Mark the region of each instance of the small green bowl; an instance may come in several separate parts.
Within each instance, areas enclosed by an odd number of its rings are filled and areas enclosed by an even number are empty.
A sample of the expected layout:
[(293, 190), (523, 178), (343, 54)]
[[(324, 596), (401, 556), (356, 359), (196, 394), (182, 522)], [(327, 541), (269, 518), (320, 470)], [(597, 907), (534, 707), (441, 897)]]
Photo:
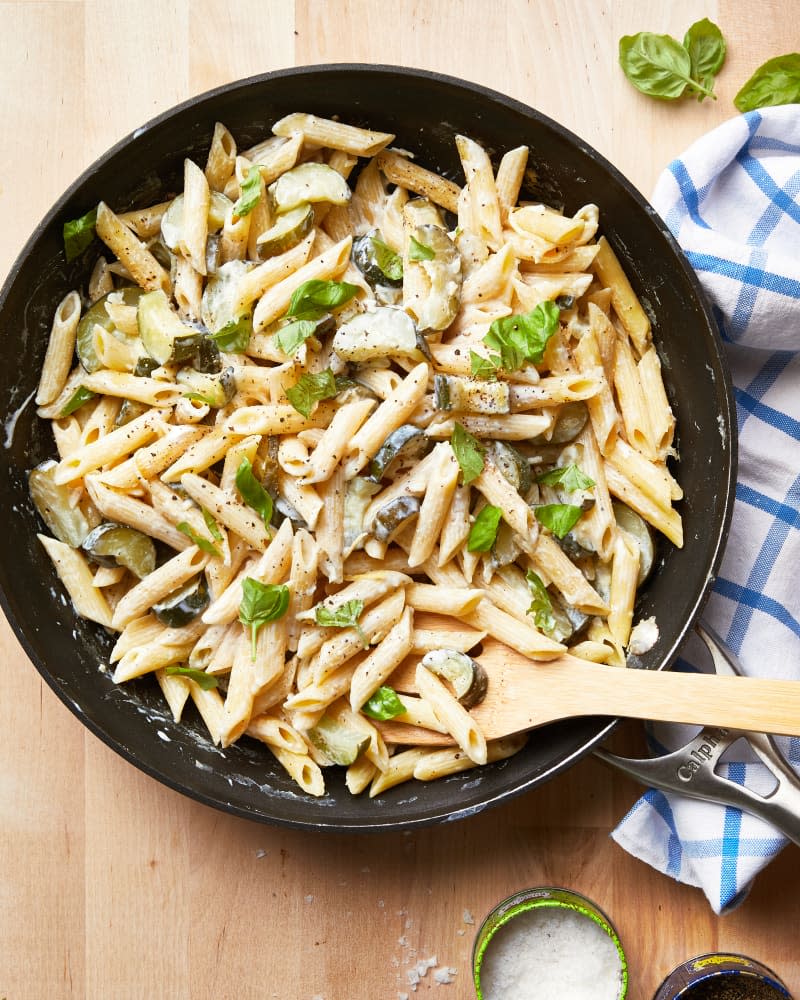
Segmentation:
[[(621, 984), (616, 1000), (625, 1000), (628, 989), (628, 970), (627, 961), (617, 933), (604, 912), (592, 901), (580, 894), (568, 889), (556, 887), (538, 887), (523, 890), (499, 903), (486, 917), (477, 934), (473, 948), (472, 962), (474, 983), (478, 1000), (484, 1000), (481, 983), (481, 972), (486, 953), (496, 933), (518, 915), (542, 908), (559, 908), (574, 911), (595, 922), (608, 936), (614, 944), (621, 963)], [(506, 1000), (515, 1000), (509, 996)]]

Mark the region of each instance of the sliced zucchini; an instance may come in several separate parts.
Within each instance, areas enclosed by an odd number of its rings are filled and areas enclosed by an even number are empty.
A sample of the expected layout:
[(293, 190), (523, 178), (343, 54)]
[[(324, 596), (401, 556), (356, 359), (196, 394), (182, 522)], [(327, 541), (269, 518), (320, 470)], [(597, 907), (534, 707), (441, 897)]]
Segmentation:
[(159, 363), (149, 356), (141, 356), (137, 361), (132, 374), (138, 377), (149, 377), (159, 367)]
[(437, 374), (434, 379), (434, 404), (437, 409), (462, 411), (469, 413), (492, 414), (505, 414), (510, 412), (509, 384), (503, 381), (490, 381), (462, 376)]
[(358, 237), (354, 240), (351, 255), (352, 260), (373, 288), (379, 287), (402, 288), (403, 275), (402, 257), (391, 250), (383, 241), (380, 231), (373, 231)]
[(420, 500), (414, 496), (401, 496), (393, 499), (379, 509), (375, 517), (373, 528), (373, 533), (380, 542), (390, 542), (398, 532), (418, 516), (421, 504)]
[(146, 412), (151, 408), (147, 405), (137, 401), (128, 399), (124, 399), (114, 421), (114, 426), (119, 427), (123, 426), (132, 420)]
[(499, 524), (494, 543), (488, 557), (492, 570), (514, 563), (519, 556), (522, 550), (516, 539), (514, 531), (505, 521), (501, 520)]
[(587, 629), (591, 621), (591, 617), (565, 603), (563, 604), (553, 598), (551, 610), (554, 626), (547, 634), (555, 641), (564, 643), (577, 641)]
[(335, 765), (350, 766), (369, 745), (370, 739), (369, 734), (349, 728), (339, 721), (324, 715), (308, 732), (308, 736), (312, 744), (319, 750)]
[(215, 276), (208, 280), (201, 301), (201, 319), (207, 330), (214, 334), (220, 333), (227, 328), (231, 328), (239, 324), (248, 313), (242, 313), (238, 304), (238, 285), (241, 277), (250, 271), (254, 265), (247, 261), (234, 260), (226, 263), (219, 268)]
[(639, 548), (640, 556), (637, 586), (641, 586), (651, 572), (655, 558), (655, 547), (652, 533), (647, 523), (634, 511), (626, 505), (614, 499), (612, 506), (617, 525), (631, 536)]
[(407, 255), (404, 266), (411, 280), (410, 288), (427, 287), (427, 294), (418, 295), (405, 303), (415, 317), (420, 330), (442, 331), (453, 322), (460, 307), (462, 280), (462, 266), (461, 255), (443, 227), (433, 224), (422, 224), (409, 231), (409, 237), (413, 236), (417, 243), (433, 252), (433, 258), (425, 260), (411, 260)]
[(344, 503), (343, 532), (343, 553), (345, 557), (361, 545), (367, 536), (364, 526), (364, 515), (372, 497), (380, 488), (378, 484), (372, 480), (357, 476), (347, 482)]
[(277, 218), (276, 223), (257, 238), (257, 252), (260, 260), (265, 260), (289, 250), (295, 246), (310, 232), (314, 225), (314, 212), (310, 203), (304, 202)]
[(128, 526), (114, 522), (104, 522), (88, 534), (84, 539), (81, 546), (91, 559), (99, 565), (107, 567), (123, 566), (142, 579), (155, 569), (156, 553), (153, 540), (142, 532)]
[(151, 609), (154, 614), (161, 623), (171, 628), (180, 628), (192, 621), (205, 610), (210, 601), (208, 588), (204, 575), (201, 573), (182, 587), (168, 595), (161, 601), (153, 605)]
[(40, 516), (47, 527), (57, 539), (75, 548), (79, 547), (90, 530), (90, 525), (80, 508), (71, 504), (72, 491), (66, 486), (54, 483), (53, 475), (58, 463), (53, 460), (47, 460), (29, 472), (28, 481), (30, 496)]
[(531, 469), (528, 460), (516, 449), (505, 441), (491, 441), (486, 446), (486, 454), (501, 473), (523, 496), (527, 494), (532, 482)]
[(343, 359), (358, 362), (371, 359), (397, 356), (418, 357), (417, 332), (413, 320), (404, 310), (389, 306), (381, 306), (367, 312), (360, 313), (337, 329), (333, 339), (333, 351)]
[(233, 367), (227, 367), (219, 374), (209, 374), (198, 371), (193, 368), (183, 368), (177, 373), (176, 382), (188, 389), (186, 396), (204, 403), (213, 408), (220, 408), (229, 403), (236, 391), (236, 386)]
[(273, 516), (271, 522), (273, 526), (278, 527), (286, 518), (290, 521), (296, 530), (308, 528), (308, 524), (295, 508), (282, 496), (278, 496), (274, 501), (273, 508)]
[(122, 303), (126, 305), (136, 305), (143, 294), (142, 290), (135, 286), (127, 286), (116, 292), (111, 292), (101, 298), (90, 307), (81, 319), (78, 325), (76, 339), (76, 350), (80, 361), (85, 370), (90, 373), (94, 373), (103, 366), (95, 351), (93, 336), (94, 327), (97, 323), (105, 330), (110, 333), (116, 329), (106, 309), (106, 304), (110, 295), (121, 295)]
[(347, 204), (352, 196), (346, 181), (338, 172), (328, 165), (313, 162), (301, 164), (284, 173), (269, 186), (268, 192), (277, 214), (284, 214), (304, 203), (326, 202), (341, 205)]
[[(184, 197), (181, 193), (172, 202), (162, 218), (161, 233), (164, 242), (169, 249), (174, 251), (182, 248), (184, 236)], [(226, 213), (232, 203), (225, 195), (219, 192), (212, 192), (208, 212), (208, 231), (213, 233), (221, 229), (224, 224)]]
[(432, 439), (427, 436), (423, 430), (410, 424), (400, 426), (388, 436), (371, 462), (369, 470), (371, 478), (379, 480), (388, 475), (401, 463), (418, 460), (425, 456), (430, 450), (433, 444)]
[(583, 429), (588, 419), (588, 411), (583, 401), (568, 402), (559, 407), (555, 423), (548, 441), (553, 444), (563, 444), (572, 441)]
[(207, 374), (219, 374), (222, 370), (222, 362), (220, 350), (215, 341), (207, 337), (203, 337), (199, 347), (197, 353), (192, 360), (193, 367), (199, 372)]
[(443, 648), (428, 652), (421, 660), (422, 665), (445, 681), (451, 686), (456, 697), (465, 709), (473, 708), (485, 697), (488, 686), (488, 677), (483, 667), (465, 653), (452, 649)]
[(162, 365), (173, 362), (187, 361), (197, 353), (204, 337), (203, 333), (183, 323), (177, 314), (171, 309), (167, 295), (159, 289), (142, 295), (139, 303), (138, 316), (139, 331), (142, 343), (149, 356)]

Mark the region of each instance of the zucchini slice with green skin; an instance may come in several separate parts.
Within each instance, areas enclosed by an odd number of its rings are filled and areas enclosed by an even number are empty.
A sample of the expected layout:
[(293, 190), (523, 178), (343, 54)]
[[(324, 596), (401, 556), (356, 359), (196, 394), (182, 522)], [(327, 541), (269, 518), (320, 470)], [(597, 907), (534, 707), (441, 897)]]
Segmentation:
[(119, 427), (123, 426), (132, 420), (146, 412), (151, 408), (147, 405), (137, 401), (128, 399), (124, 399), (114, 421), (114, 426)]
[(127, 286), (119, 290), (107, 294), (92, 305), (81, 319), (78, 325), (76, 337), (76, 351), (83, 368), (90, 373), (94, 373), (102, 367), (102, 363), (95, 352), (93, 340), (94, 325), (98, 324), (110, 334), (116, 329), (106, 309), (106, 305), (110, 296), (115, 295), (121, 298), (122, 305), (137, 305), (143, 294), (143, 290), (135, 286)]
[(236, 386), (233, 367), (227, 367), (219, 374), (209, 374), (198, 371), (193, 368), (183, 368), (176, 374), (176, 382), (189, 390), (184, 394), (191, 398), (195, 398), (213, 408), (220, 408), (226, 405), (233, 397), (236, 391)]
[(203, 333), (183, 323), (177, 314), (172, 309), (165, 293), (159, 289), (142, 295), (139, 302), (138, 315), (139, 330), (142, 343), (149, 356), (161, 365), (189, 360), (197, 353), (204, 337)]
[(588, 419), (588, 409), (583, 401), (567, 402), (559, 407), (555, 423), (548, 441), (553, 444), (564, 444), (574, 440), (583, 429)]
[(393, 357), (399, 355), (415, 358), (421, 357), (417, 343), (417, 331), (413, 320), (404, 310), (389, 306), (380, 306), (370, 311), (360, 313), (337, 329), (332, 344), (334, 352), (347, 361), (359, 362), (377, 358)]
[(378, 481), (387, 476), (402, 462), (418, 460), (422, 458), (431, 450), (433, 442), (422, 429), (410, 424), (404, 424), (397, 428), (389, 434), (371, 462), (369, 469), (371, 478)]
[(208, 331), (215, 334), (239, 323), (249, 311), (237, 312), (238, 298), (238, 285), (241, 278), (251, 270), (254, 265), (248, 261), (233, 260), (222, 265), (214, 276), (208, 280), (201, 301), (201, 319)]
[(487, 414), (505, 414), (510, 412), (509, 384), (501, 380), (491, 381), (463, 376), (437, 374), (434, 378), (434, 404), (436, 408), (445, 411), (454, 410), (468, 413)]
[(527, 459), (511, 445), (503, 441), (492, 441), (486, 445), (486, 454), (501, 473), (522, 495), (526, 495), (532, 484), (531, 468)]
[[(163, 241), (170, 250), (174, 251), (182, 247), (184, 238), (184, 195), (180, 194), (175, 198), (167, 209), (162, 219), (161, 226), (161, 233)], [(211, 234), (222, 228), (227, 210), (231, 207), (232, 203), (225, 195), (219, 192), (211, 192), (208, 215), (208, 229)]]
[(428, 652), (422, 659), (422, 665), (442, 679), (449, 683), (456, 697), (464, 708), (469, 709), (475, 706), (485, 697), (488, 686), (488, 677), (483, 667), (465, 653), (452, 649), (444, 648)]
[(209, 592), (204, 574), (200, 574), (182, 587), (168, 595), (161, 601), (153, 605), (151, 609), (156, 618), (163, 624), (171, 628), (179, 628), (188, 624), (204, 611), (210, 602)]
[(256, 246), (259, 259), (264, 260), (288, 251), (297, 245), (310, 232), (314, 225), (314, 212), (312, 206), (307, 202), (303, 202), (296, 207), (278, 217), (274, 225), (260, 235), (257, 240)]
[(375, 230), (354, 239), (351, 254), (351, 258), (372, 288), (383, 287), (398, 288), (402, 287), (402, 259), (397, 255), (400, 265), (400, 276), (389, 276), (381, 266), (378, 248), (383, 241), (380, 231)]
[(326, 756), (333, 764), (345, 766), (352, 764), (367, 747), (370, 741), (369, 734), (349, 728), (342, 723), (325, 715), (308, 732), (308, 736), (312, 744)]
[(192, 360), (193, 367), (199, 372), (207, 374), (219, 374), (222, 370), (222, 365), (221, 352), (215, 341), (205, 335), (201, 342), (197, 353)]
[(401, 496), (393, 499), (379, 509), (376, 513), (372, 530), (374, 535), (379, 541), (388, 543), (400, 530), (418, 516), (421, 505), (420, 500), (414, 496)]
[(641, 586), (651, 572), (655, 559), (655, 547), (652, 533), (647, 523), (632, 509), (619, 501), (615, 500), (611, 503), (617, 525), (631, 536), (639, 549), (640, 555), (637, 586)]
[(361, 545), (367, 536), (364, 526), (364, 515), (372, 497), (380, 488), (378, 483), (365, 477), (355, 477), (347, 482), (344, 503), (343, 532), (343, 553), (345, 557)]
[(53, 475), (58, 463), (53, 460), (47, 460), (30, 471), (28, 478), (29, 492), (35, 507), (47, 527), (57, 539), (75, 548), (79, 548), (90, 531), (90, 525), (80, 508), (71, 504), (71, 492), (68, 487), (54, 483)]
[(349, 186), (341, 174), (326, 164), (312, 163), (301, 164), (284, 173), (275, 181), (269, 185), (268, 192), (277, 214), (284, 214), (304, 203), (326, 202), (338, 205), (347, 204), (351, 197)]
[(406, 273), (416, 270), (423, 273), (429, 288), (428, 294), (406, 305), (416, 317), (420, 330), (442, 331), (453, 322), (460, 308), (462, 281), (462, 262), (460, 253), (444, 228), (430, 224), (421, 224), (411, 233), (416, 241), (433, 252), (431, 260), (405, 260)]
[(155, 545), (150, 537), (134, 528), (114, 522), (104, 522), (88, 534), (84, 539), (81, 546), (91, 560), (101, 566), (108, 567), (121, 566), (129, 570), (141, 580), (155, 569), (156, 557)]

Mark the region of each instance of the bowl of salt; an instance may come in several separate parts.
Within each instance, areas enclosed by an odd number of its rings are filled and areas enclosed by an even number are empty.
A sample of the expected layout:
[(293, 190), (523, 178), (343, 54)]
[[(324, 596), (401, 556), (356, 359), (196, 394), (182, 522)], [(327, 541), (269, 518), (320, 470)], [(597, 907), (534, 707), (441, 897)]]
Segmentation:
[(488, 914), (477, 934), (473, 950), (473, 977), (478, 1000), (546, 1000), (568, 997), (572, 1000), (625, 1000), (628, 986), (627, 962), (617, 933), (605, 914), (595, 903), (575, 891), (554, 887), (542, 887), (524, 890), (502, 901)]

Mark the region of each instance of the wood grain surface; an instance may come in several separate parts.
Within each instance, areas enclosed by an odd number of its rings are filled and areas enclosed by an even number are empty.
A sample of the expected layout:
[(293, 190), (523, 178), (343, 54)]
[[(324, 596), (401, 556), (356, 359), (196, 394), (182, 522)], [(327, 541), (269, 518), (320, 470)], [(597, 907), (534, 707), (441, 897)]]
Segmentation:
[[(631, 1000), (649, 1000), (666, 972), (692, 955), (723, 948), (751, 955), (772, 966), (800, 997), (800, 869), (797, 848), (789, 848), (763, 873), (747, 901), (730, 916), (716, 919), (699, 890), (680, 885), (626, 855), (607, 836), (640, 791), (590, 759), (514, 803), (455, 824), (404, 835), (348, 836), (314, 835), (256, 825), (200, 806), (139, 773), (88, 733), (41, 681), (4, 622), (0, 627), (3, 682), (0, 699), (0, 999), (59, 998), (193, 1000), (264, 998), (287, 1000), (394, 1000), (409, 989), (408, 970), (431, 956), (458, 971), (451, 986), (438, 986), (426, 975), (413, 995), (469, 1000), (471, 947), (477, 924), (494, 903), (522, 887), (540, 884), (568, 885), (596, 899), (617, 924), (631, 963)], [(33, 228), (59, 193), (106, 148), (153, 115), (220, 83), (280, 67), (331, 61), (385, 62), (435, 69), (489, 85), (540, 109), (591, 142), (648, 194), (663, 166), (703, 133), (735, 113), (731, 97), (756, 66), (769, 57), (798, 48), (800, 5), (794, 0), (711, 0), (700, 7), (694, 0), (531, 0), (337, 0), (167, 0), (0, 2), (0, 219), (0, 274), (5, 274)], [(631, 88), (615, 62), (619, 36), (644, 29), (681, 36), (691, 22), (704, 15), (719, 23), (729, 43), (728, 60), (717, 84), (719, 100), (673, 106), (648, 99)], [(636, 751), (641, 731), (635, 723), (617, 731), (614, 749)]]

